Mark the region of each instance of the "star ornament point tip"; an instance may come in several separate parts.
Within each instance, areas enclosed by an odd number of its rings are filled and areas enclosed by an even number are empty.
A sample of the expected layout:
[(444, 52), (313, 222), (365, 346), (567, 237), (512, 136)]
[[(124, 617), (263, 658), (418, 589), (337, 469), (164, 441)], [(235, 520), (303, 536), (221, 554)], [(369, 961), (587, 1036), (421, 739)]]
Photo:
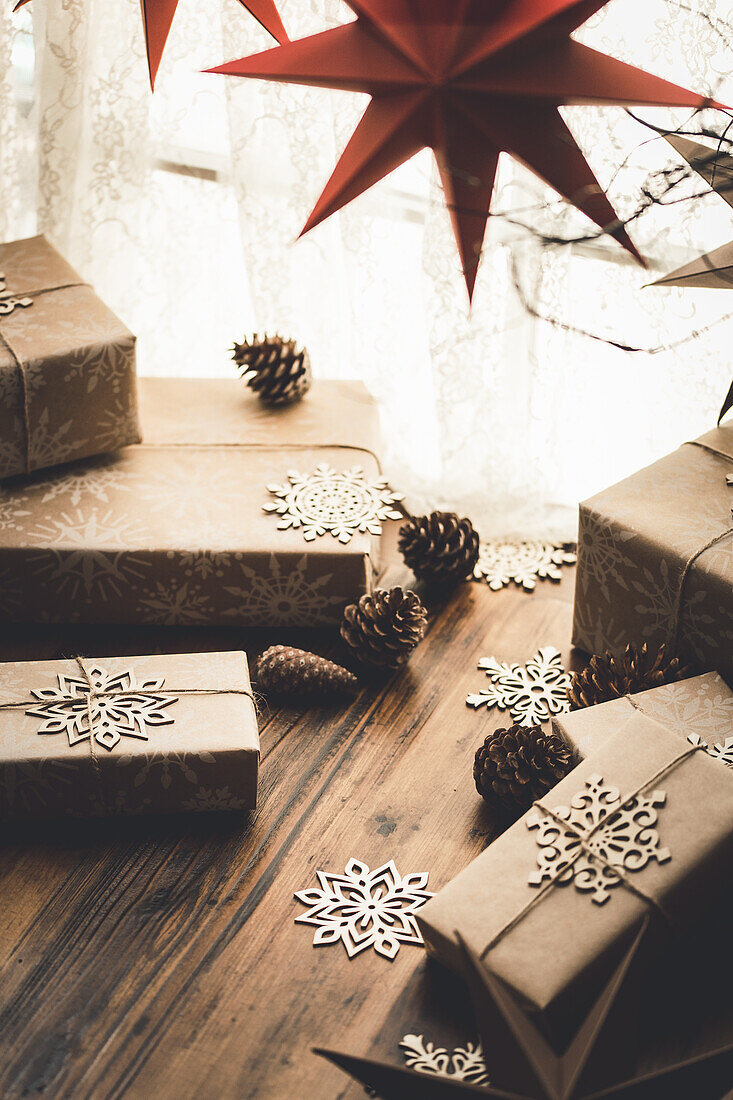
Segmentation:
[(638, 253), (557, 108), (566, 105), (600, 105), (683, 107), (721, 106), (711, 100), (586, 47), (569, 36), (608, 0), (505, 0), (500, 4), (471, 0), (345, 0), (356, 16), (353, 22), (206, 70), (213, 73), (367, 93), (372, 99), (305, 226), (304, 233), (335, 213), (424, 148), (431, 148), (436, 157), (469, 294), (473, 295), (500, 153), (507, 153), (521, 162), (641, 261)]

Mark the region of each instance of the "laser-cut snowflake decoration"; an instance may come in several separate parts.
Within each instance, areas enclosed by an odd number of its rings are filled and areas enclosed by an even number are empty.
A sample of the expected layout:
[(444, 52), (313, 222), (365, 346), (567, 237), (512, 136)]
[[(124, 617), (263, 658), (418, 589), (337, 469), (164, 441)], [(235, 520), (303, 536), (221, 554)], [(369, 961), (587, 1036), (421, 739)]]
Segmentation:
[(652, 859), (661, 864), (671, 860), (670, 850), (661, 847), (658, 831), (654, 827), (658, 819), (657, 808), (665, 804), (666, 792), (655, 790), (648, 795), (640, 794), (626, 800), (622, 799), (618, 789), (606, 784), (602, 776), (595, 774), (585, 781), (586, 790), (572, 797), (569, 807), (558, 807), (549, 815), (537, 806), (527, 817), (527, 828), (539, 830), (536, 839), (540, 849), (537, 857), (538, 869), (529, 875), (529, 884), (538, 887), (548, 880), (561, 885), (572, 882), (578, 891), (591, 892), (594, 903), (603, 904), (608, 900), (610, 890), (621, 884), (625, 873), (642, 871)]
[(310, 908), (306, 913), (295, 918), (295, 922), (317, 926), (313, 941), (314, 947), (342, 942), (350, 958), (369, 948), (392, 961), (397, 954), (401, 944), (424, 945), (414, 914), (432, 895), (424, 889), (428, 880), (428, 873), (399, 874), (393, 860), (371, 872), (367, 865), (353, 858), (348, 861), (344, 874), (333, 874), (317, 870), (320, 888), (295, 892), (296, 899)]
[(719, 761), (727, 767), (733, 768), (733, 736), (725, 738), (724, 742), (708, 745), (698, 734), (690, 734), (687, 738), (688, 742), (694, 746), (703, 748), (707, 754)]
[(425, 1043), (422, 1035), (409, 1034), (404, 1036), (399, 1045), (403, 1052), (406, 1066), (420, 1073), (435, 1076), (446, 1077), (476, 1085), (488, 1085), (489, 1081), (481, 1044), (467, 1043), (465, 1047), (457, 1047), (451, 1052), (430, 1042)]
[(486, 672), (491, 685), (467, 696), (466, 704), (476, 709), (483, 705), (509, 711), (515, 722), (532, 725), (543, 722), (553, 715), (570, 711), (568, 692), (572, 679), (564, 669), (559, 651), (552, 646), (541, 648), (525, 665), (500, 663), (495, 658), (481, 658), (478, 663), (478, 668)]
[(150, 679), (138, 684), (133, 670), (111, 674), (99, 665), (89, 668), (89, 680), (57, 674), (58, 687), (31, 691), (31, 695), (39, 701), (39, 705), (27, 710), (26, 715), (45, 719), (37, 731), (39, 735), (66, 733), (70, 747), (89, 739), (92, 733), (96, 742), (110, 752), (124, 736), (148, 741), (148, 727), (171, 724), (174, 720), (165, 709), (178, 699), (168, 694), (156, 694), (164, 688), (164, 679)]
[(482, 540), (477, 563), (474, 570), (474, 579), (486, 582), (492, 590), (499, 590), (512, 582), (528, 591), (533, 591), (538, 579), (561, 580), (560, 566), (577, 562), (576, 554), (570, 550), (568, 545), (557, 544), (538, 540)]
[(313, 541), (316, 537), (329, 533), (341, 543), (348, 543), (356, 531), (380, 535), (382, 520), (403, 518), (402, 514), (392, 506), (403, 498), (391, 490), (384, 478), (369, 478), (359, 466), (339, 473), (327, 464), (319, 464), (312, 473), (303, 474), (293, 471), (288, 472), (288, 482), (282, 485), (270, 484), (268, 489), (277, 499), (263, 506), (264, 510), (280, 515), (278, 529), (302, 529), (305, 541)]
[(29, 307), (33, 304), (33, 300), (29, 297), (25, 296), (18, 296), (14, 295), (6, 289), (5, 280), (5, 275), (0, 272), (0, 316), (8, 315), (16, 309), (20, 307), (25, 308)]

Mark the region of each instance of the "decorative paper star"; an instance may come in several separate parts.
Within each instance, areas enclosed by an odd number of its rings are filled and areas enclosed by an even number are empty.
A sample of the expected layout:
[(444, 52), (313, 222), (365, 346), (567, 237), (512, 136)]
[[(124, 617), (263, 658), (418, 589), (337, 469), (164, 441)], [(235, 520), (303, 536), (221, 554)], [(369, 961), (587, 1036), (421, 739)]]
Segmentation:
[(482, 1086), (454, 1076), (427, 1076), (412, 1069), (323, 1048), (314, 1048), (314, 1052), (332, 1062), (384, 1100), (460, 1100), (469, 1096), (507, 1100), (597, 1100), (624, 1097), (635, 1100), (671, 1100), (672, 1096), (709, 1100), (726, 1100), (733, 1067), (733, 1042), (689, 1059), (626, 1080), (607, 1082), (619, 1058), (609, 1059), (609, 1050), (623, 1051), (630, 1041), (629, 1012), (639, 971), (633, 964), (648, 924), (645, 920), (636, 939), (626, 951), (565, 1052), (558, 1056), (508, 988), (497, 978), (456, 933), (462, 957), (461, 971), (469, 988), (491, 1084)]
[[(733, 288), (733, 241), (709, 252), (653, 282), (653, 286), (688, 286), (700, 288)], [(680, 155), (729, 205), (733, 206), (733, 157), (719, 152), (712, 148), (677, 135), (671, 135), (666, 139)]]
[(567, 104), (603, 104), (700, 107), (710, 100), (581, 45), (569, 36), (609, 0), (402, 0), (345, 0), (357, 16), (356, 21), (208, 71), (368, 93), (371, 102), (306, 225), (304, 233), (348, 203), (426, 146), (434, 150), (451, 216), (470, 297), (473, 292), (500, 152), (510, 152), (635, 255), (639, 256), (557, 108)]
[[(178, 0), (141, 0), (141, 7), (151, 85), (153, 89), (164, 49), (178, 4)], [(288, 42), (288, 37), (275, 4), (275, 0), (238, 0), (279, 43)], [(31, 0), (20, 0), (12, 10), (17, 11)]]

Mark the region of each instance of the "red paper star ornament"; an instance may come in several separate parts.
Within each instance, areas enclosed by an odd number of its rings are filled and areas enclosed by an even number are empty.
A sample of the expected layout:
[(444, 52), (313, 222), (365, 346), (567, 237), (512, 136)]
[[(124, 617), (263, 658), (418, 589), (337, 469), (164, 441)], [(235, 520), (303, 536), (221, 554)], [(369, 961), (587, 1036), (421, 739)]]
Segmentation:
[[(140, 0), (151, 86), (154, 90), (155, 81), (164, 50), (179, 0)], [(283, 43), (289, 40), (276, 7), (275, 0), (238, 0), (278, 42)], [(27, 4), (31, 0), (20, 0), (12, 10), (16, 11)]]
[(473, 293), (500, 153), (511, 153), (641, 260), (559, 112), (559, 105), (596, 104), (702, 107), (710, 100), (583, 46), (569, 36), (608, 0), (346, 0), (357, 21), (209, 70), (219, 73), (367, 93), (373, 97), (304, 229), (308, 231), (427, 146), (434, 150), (453, 224), (469, 294)]

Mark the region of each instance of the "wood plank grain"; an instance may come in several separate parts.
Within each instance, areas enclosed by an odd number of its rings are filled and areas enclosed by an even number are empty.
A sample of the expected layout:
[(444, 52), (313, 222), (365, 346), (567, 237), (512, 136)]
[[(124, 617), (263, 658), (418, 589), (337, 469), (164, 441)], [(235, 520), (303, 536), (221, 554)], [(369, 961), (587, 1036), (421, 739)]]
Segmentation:
[[(23, 825), (8, 830), (0, 841), (0, 1093), (3, 1097), (208, 1099), (364, 1096), (337, 1070), (316, 1059), (308, 1048), (319, 1042), (399, 1060), (398, 1038), (411, 1031), (450, 1045), (471, 1038), (472, 1022), (460, 984), (426, 959), (422, 950), (404, 945), (392, 964), (370, 952), (350, 961), (340, 946), (315, 949), (310, 928), (293, 924), (301, 909), (292, 892), (316, 884), (315, 869), (341, 870), (351, 855), (375, 866), (393, 857), (401, 871), (428, 870), (431, 889), (438, 889), (482, 850), (498, 827), (471, 785), (474, 749), (503, 716), (466, 709), (465, 694), (483, 683), (475, 664), (480, 655), (523, 661), (542, 644), (557, 644), (568, 660), (573, 576), (567, 569), (561, 584), (541, 584), (533, 595), (469, 584), (431, 606), (430, 634), (402, 673), (388, 681), (371, 680), (352, 704), (292, 708), (263, 700), (260, 717), (263, 754), (260, 807), (255, 815), (202, 815)], [(333, 635), (201, 630), (127, 631), (28, 629), (0, 643), (0, 657), (40, 657), (58, 652), (100, 654), (245, 647), (251, 658), (269, 641), (285, 640), (336, 653)], [(719, 1003), (705, 1025), (698, 1012), (697, 1035), (728, 1026)], [(393, 555), (387, 583), (410, 580)]]
[[(423, 954), (405, 946), (394, 965), (376, 957), (349, 962), (341, 948), (313, 950), (308, 929), (292, 924), (298, 909), (291, 892), (311, 884), (316, 866), (341, 866), (352, 853), (375, 865), (394, 855), (404, 870), (428, 868), (437, 888), (480, 850), (494, 828), (470, 784), (473, 748), (492, 720), (467, 711), (463, 696), (476, 681), (475, 658), (502, 645), (499, 655), (519, 659), (532, 653), (536, 636), (555, 643), (568, 635), (568, 602), (467, 586), (435, 614), (431, 633), (405, 672), (382, 688), (370, 687), (346, 712), (323, 707), (299, 715), (285, 709), (273, 711), (263, 731), (262, 809), (248, 825), (185, 820), (97, 823), (91, 848), (84, 843), (84, 825), (69, 828), (66, 845), (79, 859), (55, 900), (50, 897), (20, 942), (24, 965), (7, 969), (0, 984), (4, 1095), (151, 1095), (226, 1095), (278, 1096), (305, 1086), (336, 1096), (341, 1088), (337, 1070), (325, 1070), (307, 1052), (308, 1045), (341, 1027), (369, 1037)], [(39, 866), (53, 854), (40, 847)]]

